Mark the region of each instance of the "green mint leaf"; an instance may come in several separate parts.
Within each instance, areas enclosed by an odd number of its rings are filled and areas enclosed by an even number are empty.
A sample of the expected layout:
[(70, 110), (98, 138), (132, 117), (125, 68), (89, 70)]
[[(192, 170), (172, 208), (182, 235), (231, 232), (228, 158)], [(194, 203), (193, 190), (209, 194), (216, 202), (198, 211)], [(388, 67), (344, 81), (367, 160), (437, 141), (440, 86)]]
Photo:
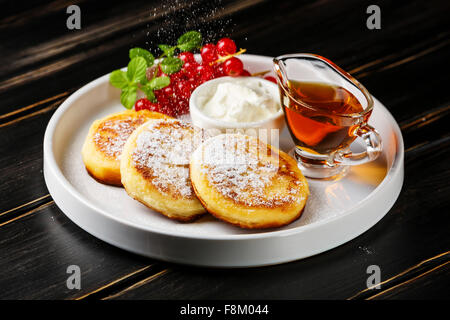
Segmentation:
[(170, 57), (174, 56), (176, 48), (176, 46), (172, 46), (164, 44), (157, 45), (163, 52), (166, 56)]
[(127, 87), (129, 82), (127, 75), (127, 73), (121, 70), (114, 70), (110, 75), (110, 82), (113, 86), (121, 89)]
[(163, 88), (170, 84), (170, 78), (166, 76), (162, 76), (160, 77), (154, 78), (147, 83), (145, 85), (141, 86), (141, 90), (146, 94), (148, 100), (152, 101), (153, 102), (157, 102), (157, 100), (154, 93), (154, 90), (158, 90)]
[(132, 59), (136, 57), (141, 57), (145, 59), (147, 63), (147, 67), (153, 66), (155, 58), (154, 57), (149, 51), (142, 48), (136, 47), (137, 48), (130, 49), (129, 54), (130, 59)]
[(149, 83), (150, 87), (154, 90), (158, 90), (163, 88), (169, 85), (170, 83), (170, 78), (166, 76), (161, 76), (151, 80)]
[(152, 92), (153, 94), (153, 89), (151, 88), (149, 83), (148, 83), (145, 85), (140, 87), (141, 90), (148, 96), (150, 92), (150, 96)]
[(149, 91), (147, 95), (147, 99), (150, 100), (150, 101), (155, 103), (158, 102), (153, 91)]
[(157, 100), (154, 93), (152, 87), (151, 89), (150, 83), (145, 84), (147, 85), (141, 87), (141, 89), (145, 94), (147, 97), (147, 99), (153, 102), (157, 102)]
[(136, 83), (140, 82), (145, 79), (146, 75), (146, 72), (147, 64), (145, 59), (141, 57), (135, 57), (128, 63), (127, 76), (128, 78), (130, 83)]
[(169, 45), (163, 44), (159, 44), (158, 47), (164, 52), (165, 52), (172, 47)]
[(166, 74), (172, 74), (180, 70), (184, 62), (180, 59), (173, 57), (168, 57), (164, 59), (160, 64), (162, 71)]
[(199, 32), (195, 31), (189, 31), (184, 34), (178, 39), (177, 46), (181, 51), (191, 51), (200, 47), (202, 42), (202, 36)]
[(136, 101), (137, 93), (137, 87), (136, 85), (132, 85), (122, 89), (120, 100), (122, 104), (123, 105), (128, 109), (132, 109)]

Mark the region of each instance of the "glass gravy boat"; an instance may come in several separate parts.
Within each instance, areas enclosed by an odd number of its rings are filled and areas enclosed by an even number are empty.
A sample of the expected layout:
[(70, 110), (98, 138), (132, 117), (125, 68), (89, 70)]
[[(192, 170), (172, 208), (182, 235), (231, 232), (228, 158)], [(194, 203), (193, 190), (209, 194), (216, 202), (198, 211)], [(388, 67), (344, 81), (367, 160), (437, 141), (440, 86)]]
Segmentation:
[[(372, 112), (374, 103), (370, 94), (356, 79), (327, 59), (317, 55), (300, 53), (280, 56), (274, 59), (274, 70), (276, 74), (280, 93), (281, 105), (283, 109), (287, 126), (296, 146), (292, 152), (305, 176), (320, 179), (329, 179), (344, 175), (350, 165), (357, 165), (374, 160), (378, 157), (382, 149), (380, 136), (374, 128), (367, 123)], [(357, 137), (362, 138), (365, 143), (365, 150), (357, 153), (350, 151), (350, 146)]]

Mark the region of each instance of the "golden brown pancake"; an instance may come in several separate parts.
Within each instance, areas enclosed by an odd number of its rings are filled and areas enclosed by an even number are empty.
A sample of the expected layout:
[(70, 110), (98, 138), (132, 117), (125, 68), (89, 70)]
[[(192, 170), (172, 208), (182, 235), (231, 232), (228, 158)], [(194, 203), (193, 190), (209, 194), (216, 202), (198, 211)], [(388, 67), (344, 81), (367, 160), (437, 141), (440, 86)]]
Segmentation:
[(191, 125), (180, 120), (172, 119), (160, 119), (158, 120), (151, 120), (137, 129), (130, 137), (126, 143), (121, 157), (121, 169), (122, 183), (129, 195), (154, 210), (172, 219), (183, 221), (191, 221), (206, 212), (194, 193), (189, 176), (189, 161), (191, 153), (200, 142), (201, 138)]
[(191, 157), (190, 166), (190, 176), (196, 194), (208, 212), (220, 219), (243, 228), (266, 228), (283, 226), (290, 223), (300, 217), (305, 206), (309, 191), (307, 182), (297, 165), (296, 161), (287, 154), (250, 136), (238, 134), (222, 134), (207, 140), (195, 150)]
[(131, 110), (128, 110), (110, 115), (102, 119), (94, 121), (91, 126), (82, 149), (82, 155), (85, 166), (90, 175), (100, 182), (112, 185), (121, 186), (120, 163), (120, 159), (123, 147), (128, 138), (135, 129), (150, 119), (161, 118), (170, 118), (167, 116), (159, 113), (146, 110), (137, 111)]

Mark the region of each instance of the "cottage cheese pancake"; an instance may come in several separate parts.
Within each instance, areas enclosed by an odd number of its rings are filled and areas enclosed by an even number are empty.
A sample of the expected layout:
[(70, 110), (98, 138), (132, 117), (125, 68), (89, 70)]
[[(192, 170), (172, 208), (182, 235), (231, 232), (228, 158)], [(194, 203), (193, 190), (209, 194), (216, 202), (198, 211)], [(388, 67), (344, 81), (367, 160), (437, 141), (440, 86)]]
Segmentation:
[(198, 198), (209, 212), (218, 218), (244, 228), (267, 228), (285, 225), (300, 217), (306, 203), (309, 192), (307, 182), (299, 169), (295, 160), (285, 153), (250, 136), (238, 134), (224, 134), (212, 138), (203, 143), (191, 156), (190, 173), (193, 186)]
[(82, 156), (87, 170), (97, 181), (107, 184), (121, 186), (120, 165), (120, 159), (123, 147), (126, 141), (135, 129), (150, 119), (161, 118), (170, 118), (162, 114), (145, 110), (139, 111), (127, 110), (122, 112), (116, 113), (95, 121), (91, 126), (82, 149)]
[(130, 137), (124, 147), (121, 162), (122, 183), (130, 196), (146, 205), (170, 218), (182, 221), (191, 221), (206, 212), (193, 191), (189, 175), (189, 160), (191, 154), (198, 144), (202, 142), (202, 131), (196, 132), (190, 124), (177, 119), (162, 119), (160, 120), (151, 120), (136, 130)]

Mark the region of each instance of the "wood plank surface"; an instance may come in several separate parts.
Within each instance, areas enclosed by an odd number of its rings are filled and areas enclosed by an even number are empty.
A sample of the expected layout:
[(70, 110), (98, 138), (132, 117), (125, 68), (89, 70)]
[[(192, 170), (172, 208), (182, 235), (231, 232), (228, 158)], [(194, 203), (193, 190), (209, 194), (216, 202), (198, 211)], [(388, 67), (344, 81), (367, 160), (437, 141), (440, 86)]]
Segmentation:
[[(63, 215), (52, 201), (42, 206), (37, 210), (26, 215), (19, 219), (0, 226), (1, 237), (0, 241), (1, 289), (1, 299), (19, 298), (24, 299), (64, 299), (78, 296), (96, 289), (115, 279), (143, 268), (151, 263), (144, 259), (125, 252), (108, 245), (84, 232)], [(69, 276), (66, 269), (71, 265), (76, 265), (80, 267), (81, 273), (81, 290), (69, 290), (65, 282)]]
[[(382, 29), (370, 31), (366, 27), (366, 9), (371, 1), (279, 1), (257, 0), (231, 1), (45, 1), (34, 0), (25, 2), (3, 1), (0, 16), (0, 50), (2, 57), (0, 68), (0, 286), (0, 298), (92, 299), (299, 298), (411, 299), (425, 297), (442, 297), (448, 288), (449, 212), (450, 145), (449, 124), (450, 103), (448, 58), (450, 51), (449, 22), (450, 6), (447, 1), (378, 1), (382, 14)], [(398, 201), (382, 221), (358, 238), (331, 251), (297, 262), (266, 268), (228, 270), (185, 267), (142, 258), (112, 247), (89, 235), (66, 218), (52, 201), (42, 176), (42, 143), (46, 125), (55, 110), (74, 91), (95, 78), (127, 64), (129, 47), (155, 48), (156, 44), (172, 42), (183, 32), (192, 28), (200, 30), (212, 41), (228, 34), (250, 53), (273, 56), (289, 52), (313, 52), (326, 56), (356, 76), (390, 111), (401, 126), (406, 148), (405, 183)], [(379, 264), (385, 283), (378, 291), (366, 290), (366, 267), (371, 264)], [(67, 31), (65, 8), (71, 4), (78, 4), (82, 12), (82, 30)], [(72, 264), (80, 265), (82, 272), (82, 290), (68, 290), (66, 267)]]

